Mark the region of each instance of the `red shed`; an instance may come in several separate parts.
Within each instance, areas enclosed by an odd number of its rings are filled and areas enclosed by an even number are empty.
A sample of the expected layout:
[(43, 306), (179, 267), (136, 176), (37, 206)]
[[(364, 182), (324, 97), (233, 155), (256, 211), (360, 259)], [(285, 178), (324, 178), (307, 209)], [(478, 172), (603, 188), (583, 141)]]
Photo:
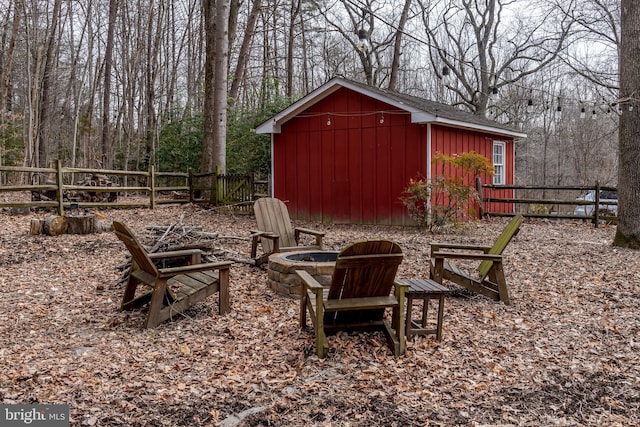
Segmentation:
[[(514, 184), (514, 138), (524, 138), (526, 135), (494, 122), (459, 110), (451, 106), (376, 88), (341, 78), (334, 78), (256, 128), (257, 133), (272, 135), (272, 182), (273, 196), (286, 201), (292, 218), (338, 223), (382, 224), (401, 225), (409, 222), (406, 209), (399, 198), (411, 179), (420, 176), (430, 179), (440, 172), (431, 163), (432, 156), (437, 152), (450, 155), (473, 151), (486, 156), (493, 162), (497, 172), (494, 182), (498, 184)], [(513, 206), (502, 205), (502, 209), (513, 210)], [(482, 182), (489, 182), (490, 177), (484, 177)]]

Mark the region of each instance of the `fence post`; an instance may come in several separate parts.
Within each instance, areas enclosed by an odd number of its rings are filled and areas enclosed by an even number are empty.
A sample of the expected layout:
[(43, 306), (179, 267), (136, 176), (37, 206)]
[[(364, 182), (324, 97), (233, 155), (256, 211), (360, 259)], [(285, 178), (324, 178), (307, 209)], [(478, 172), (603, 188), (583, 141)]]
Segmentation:
[(594, 209), (594, 228), (598, 228), (599, 218), (599, 214), (600, 192), (600, 186), (599, 181), (596, 181), (595, 185), (595, 189), (594, 202), (595, 202)]
[(63, 217), (64, 213), (64, 207), (63, 203), (64, 197), (64, 189), (62, 169), (62, 162), (59, 158), (56, 162), (56, 178), (58, 189), (57, 188), (58, 210), (58, 215)]
[(222, 197), (218, 194), (219, 186), (219, 180), (220, 168), (217, 164), (214, 169), (213, 178), (211, 184), (210, 203), (218, 206), (219, 199)]
[(190, 203), (194, 203), (194, 196), (193, 179), (193, 175), (192, 168), (188, 168), (188, 175), (187, 182), (189, 189), (189, 201)]
[(150, 195), (150, 209), (154, 209), (156, 204), (155, 197), (155, 176), (154, 165), (150, 163), (149, 168), (149, 173)]
[(478, 219), (482, 219), (484, 215), (483, 192), (482, 182), (480, 177), (476, 177), (476, 189), (478, 196), (479, 214)]
[(153, 210), (156, 206), (156, 180), (155, 169), (153, 165), (149, 165), (149, 172), (147, 172), (149, 175), (149, 179), (148, 183), (151, 190), (150, 192), (149, 190), (149, 207)]

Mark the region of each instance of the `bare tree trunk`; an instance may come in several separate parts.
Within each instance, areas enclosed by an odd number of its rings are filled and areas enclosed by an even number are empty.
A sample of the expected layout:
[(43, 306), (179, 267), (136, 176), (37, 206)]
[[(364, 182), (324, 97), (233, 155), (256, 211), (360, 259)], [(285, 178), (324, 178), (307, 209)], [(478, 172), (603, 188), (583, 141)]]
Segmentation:
[(7, 50), (3, 54), (4, 59), (0, 77), (0, 113), (8, 110), (11, 108), (8, 97), (9, 93), (9, 88), (11, 84), (11, 76), (13, 65), (15, 46), (23, 9), (22, 0), (16, 0), (14, 7), (14, 12)]
[(215, 49), (215, 53), (214, 110), (213, 115), (215, 119), (213, 124), (215, 137), (212, 155), (215, 166), (219, 166), (221, 171), (224, 173), (226, 169), (226, 136), (227, 114), (227, 96), (228, 98), (227, 78), (229, 50), (229, 36), (228, 32), (229, 16), (229, 0), (217, 0), (216, 10)]
[(39, 165), (47, 167), (49, 160), (48, 155), (51, 150), (52, 142), (49, 134), (51, 125), (48, 118), (53, 107), (50, 102), (50, 96), (52, 88), (52, 81), (54, 70), (55, 59), (54, 50), (56, 50), (56, 36), (60, 18), (61, 0), (55, 0), (49, 35), (46, 44), (46, 50), (44, 60), (44, 68), (42, 73), (41, 94), (41, 99), (39, 105), (40, 112), (39, 113), (38, 129), (39, 139)]
[(305, 23), (304, 14), (300, 14), (300, 27), (302, 42), (302, 48), (303, 68), (302, 72), (304, 93), (309, 93), (311, 89), (310, 86), (310, 82), (308, 58), (307, 32)]
[(213, 154), (213, 150), (215, 138), (215, 130), (214, 123), (216, 118), (214, 114), (215, 94), (214, 83), (215, 73), (215, 53), (216, 23), (215, 19), (216, 5), (216, 0), (203, 0), (203, 12), (205, 19), (205, 51), (206, 49), (204, 84), (205, 89), (204, 99), (202, 155), (201, 168), (201, 172), (213, 172), (215, 164)]
[[(145, 112), (145, 126), (146, 130), (145, 137), (145, 169), (147, 169), (149, 164), (154, 164), (154, 158), (156, 146), (157, 130), (157, 112), (155, 107), (156, 99), (156, 82), (159, 68), (158, 59), (160, 48), (161, 34), (163, 30), (162, 21), (162, 11), (163, 7), (162, 2), (159, 2), (154, 14), (150, 14), (147, 23), (147, 35), (145, 77), (145, 104), (144, 108)], [(157, 17), (154, 29), (154, 15)]]
[(618, 182), (619, 198), (618, 223), (613, 245), (635, 249), (640, 249), (640, 105), (634, 105), (634, 100), (640, 92), (640, 10), (634, 0), (621, 0), (621, 36), (619, 68), (620, 72), (620, 99), (627, 100), (626, 106), (633, 106), (632, 112), (629, 108), (623, 108), (620, 120)]
[(107, 40), (105, 48), (104, 69), (103, 103), (102, 120), (102, 130), (100, 166), (107, 169), (111, 166), (109, 153), (110, 141), (110, 120), (109, 116), (110, 112), (111, 75), (115, 27), (118, 5), (118, 0), (109, 0), (109, 11)]
[(301, 0), (297, 0), (292, 2), (290, 15), (288, 36), (287, 43), (286, 75), (286, 96), (291, 99), (293, 93), (294, 66), (293, 61), (295, 42), (295, 26), (296, 18), (300, 12)]
[(411, 0), (406, 0), (403, 9), (394, 39), (394, 45), (392, 63), (391, 62), (390, 78), (388, 86), (388, 90), (394, 91), (396, 90), (400, 61), (400, 57), (402, 53), (402, 36), (404, 32), (404, 28), (407, 21), (409, 12), (411, 5)]
[(229, 95), (229, 103), (231, 107), (236, 104), (238, 97), (240, 85), (244, 77), (246, 66), (248, 62), (251, 44), (255, 31), (255, 27), (262, 3), (261, 0), (254, 0), (247, 22), (246, 28), (238, 56), (238, 60), (236, 66), (235, 71), (232, 75), (232, 80)]
[[(228, 45), (230, 48), (234, 46), (237, 34), (238, 22), (238, 16), (240, 8), (240, 0), (230, 0), (229, 9), (228, 35)], [(230, 71), (230, 61), (228, 61), (228, 66), (227, 75)]]

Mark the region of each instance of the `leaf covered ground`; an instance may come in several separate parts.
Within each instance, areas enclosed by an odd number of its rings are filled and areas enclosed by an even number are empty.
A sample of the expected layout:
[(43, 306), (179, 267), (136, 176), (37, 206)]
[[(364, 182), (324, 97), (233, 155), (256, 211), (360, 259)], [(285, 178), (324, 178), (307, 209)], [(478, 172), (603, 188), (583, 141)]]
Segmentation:
[[(122, 266), (128, 253), (112, 232), (88, 235), (33, 236), (28, 233), (30, 218), (45, 217), (45, 213), (13, 216), (3, 212), (0, 219), (0, 403), (70, 403), (72, 425), (119, 426), (303, 426), (552, 425), (640, 425), (640, 252), (610, 246), (616, 227), (577, 222), (527, 220), (505, 252), (505, 267), (512, 303), (511, 307), (462, 291), (447, 299), (442, 342), (430, 336), (414, 338), (404, 355), (394, 359), (381, 334), (341, 334), (329, 337), (330, 353), (323, 361), (315, 356), (312, 331), (298, 328), (298, 301), (276, 294), (266, 286), (266, 270), (237, 261), (231, 269), (232, 314), (221, 316), (216, 312), (217, 295), (150, 331), (141, 328), (145, 312), (120, 312)], [(405, 254), (399, 277), (427, 277), (429, 242), (440, 241), (492, 244), (508, 219), (494, 219), (475, 222), (459, 233), (435, 235), (409, 228), (301, 223), (295, 224), (326, 231), (325, 247), (337, 250), (357, 238), (385, 237), (399, 242)], [(249, 258), (250, 242), (245, 239), (256, 224), (252, 216), (234, 216), (190, 205), (155, 209), (105, 211), (108, 220), (123, 220), (147, 245), (154, 240), (146, 225), (170, 225), (180, 221), (223, 236), (214, 241), (219, 259)]]

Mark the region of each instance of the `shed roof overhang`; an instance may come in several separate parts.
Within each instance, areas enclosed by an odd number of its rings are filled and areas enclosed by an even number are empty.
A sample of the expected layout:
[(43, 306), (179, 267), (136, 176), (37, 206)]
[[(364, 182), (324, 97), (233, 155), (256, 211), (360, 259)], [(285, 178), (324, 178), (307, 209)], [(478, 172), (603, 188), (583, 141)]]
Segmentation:
[(500, 127), (496, 122), (496, 126), (451, 118), (447, 118), (416, 107), (356, 83), (342, 78), (334, 78), (311, 92), (265, 122), (255, 128), (255, 132), (259, 134), (276, 134), (281, 132), (281, 126), (288, 121), (318, 102), (344, 87), (408, 112), (411, 116), (411, 122), (419, 124), (438, 124), (451, 127), (462, 128), (515, 138), (526, 138), (527, 134)]

